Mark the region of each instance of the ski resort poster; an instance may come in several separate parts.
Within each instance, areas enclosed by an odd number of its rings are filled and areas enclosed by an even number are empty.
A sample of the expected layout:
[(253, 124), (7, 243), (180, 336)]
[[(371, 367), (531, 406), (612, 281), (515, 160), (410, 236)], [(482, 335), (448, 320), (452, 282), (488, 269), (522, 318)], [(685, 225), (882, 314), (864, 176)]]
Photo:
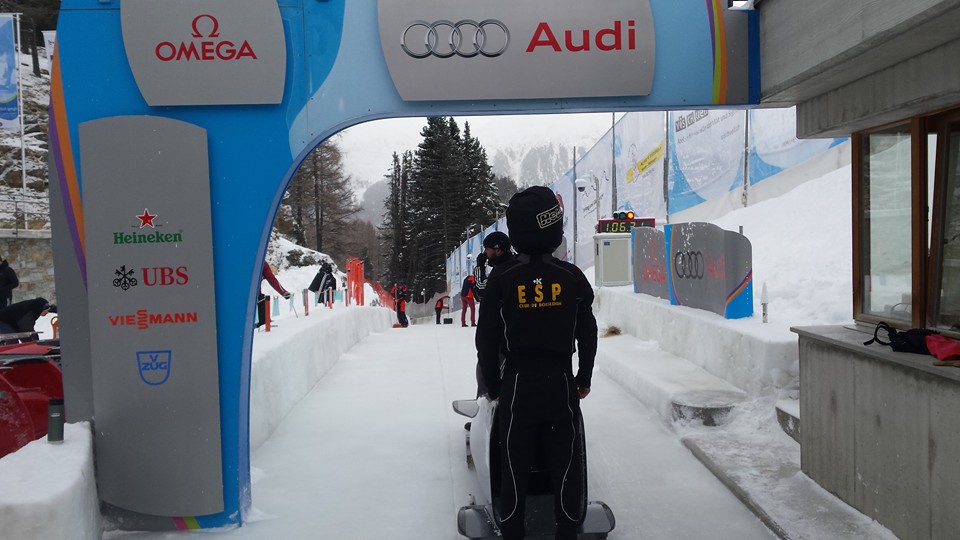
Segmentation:
[(0, 15), (0, 129), (19, 130), (19, 95), (16, 54), (14, 38), (14, 23), (12, 15)]
[(687, 209), (726, 193), (742, 185), (743, 177), (746, 113), (738, 110), (697, 110), (693, 111), (676, 111), (671, 113), (669, 131), (671, 137), (670, 152), (670, 196), (669, 207), (671, 213)]
[(632, 210), (639, 216), (662, 219), (666, 217), (666, 202), (664, 197), (663, 184), (664, 156), (666, 148), (665, 139), (665, 114), (660, 112), (642, 112), (623, 116), (616, 126), (617, 154), (617, 195), (618, 203), (623, 209)]

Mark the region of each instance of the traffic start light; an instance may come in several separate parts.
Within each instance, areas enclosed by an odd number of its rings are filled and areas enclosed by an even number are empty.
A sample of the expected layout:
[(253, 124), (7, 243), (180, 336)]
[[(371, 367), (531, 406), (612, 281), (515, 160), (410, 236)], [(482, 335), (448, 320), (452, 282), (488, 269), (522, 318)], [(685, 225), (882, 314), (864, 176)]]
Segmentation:
[(619, 211), (613, 213), (613, 219), (602, 219), (598, 220), (597, 233), (629, 233), (632, 228), (639, 226), (655, 227), (655, 218), (636, 218), (634, 211)]

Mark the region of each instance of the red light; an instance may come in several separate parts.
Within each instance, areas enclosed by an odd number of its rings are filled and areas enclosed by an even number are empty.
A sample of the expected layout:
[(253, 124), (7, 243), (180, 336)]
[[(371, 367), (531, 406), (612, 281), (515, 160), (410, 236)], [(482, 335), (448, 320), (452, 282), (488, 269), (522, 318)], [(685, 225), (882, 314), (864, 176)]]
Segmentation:
[(635, 213), (631, 211), (627, 212), (627, 219), (634, 219)]

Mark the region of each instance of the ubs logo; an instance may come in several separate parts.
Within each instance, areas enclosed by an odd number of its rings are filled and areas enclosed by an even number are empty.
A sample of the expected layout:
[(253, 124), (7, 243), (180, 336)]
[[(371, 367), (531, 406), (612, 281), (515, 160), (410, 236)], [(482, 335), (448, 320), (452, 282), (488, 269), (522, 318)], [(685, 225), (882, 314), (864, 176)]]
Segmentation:
[(156, 350), (154, 351), (140, 351), (136, 352), (136, 358), (139, 374), (142, 381), (148, 385), (157, 386), (164, 384), (169, 379), (172, 357), (172, 350)]
[(163, 62), (180, 61), (226, 61), (239, 60), (246, 58), (257, 60), (257, 55), (246, 39), (239, 43), (226, 39), (221, 39), (219, 19), (209, 14), (202, 14), (195, 17), (192, 22), (192, 40), (175, 43), (171, 41), (162, 41), (155, 46), (155, 57)]
[(171, 267), (152, 267), (142, 268), (140, 274), (142, 279), (139, 280), (134, 276), (136, 269), (132, 268), (128, 269), (124, 265), (114, 271), (115, 277), (112, 283), (114, 287), (121, 288), (124, 292), (141, 283), (147, 287), (181, 285), (185, 285), (189, 283), (189, 278), (188, 271), (186, 266)]

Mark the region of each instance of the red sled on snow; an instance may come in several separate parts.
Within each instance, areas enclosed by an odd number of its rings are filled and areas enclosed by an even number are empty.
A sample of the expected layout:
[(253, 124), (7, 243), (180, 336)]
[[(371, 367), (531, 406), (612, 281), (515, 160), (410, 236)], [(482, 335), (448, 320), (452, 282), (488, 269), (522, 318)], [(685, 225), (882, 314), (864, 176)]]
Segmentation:
[(63, 399), (62, 372), (54, 361), (43, 357), (34, 357), (5, 359), (0, 355), (0, 411), (5, 411), (0, 417), (0, 458), (47, 434), (47, 420), (49, 399)]

